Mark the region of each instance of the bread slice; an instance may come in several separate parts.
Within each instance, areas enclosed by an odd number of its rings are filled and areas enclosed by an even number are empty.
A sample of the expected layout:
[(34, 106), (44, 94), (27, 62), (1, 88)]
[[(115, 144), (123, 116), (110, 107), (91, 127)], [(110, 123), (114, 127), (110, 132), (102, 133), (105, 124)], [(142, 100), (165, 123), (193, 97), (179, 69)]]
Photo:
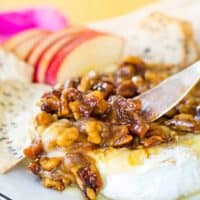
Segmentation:
[(186, 35), (186, 49), (187, 65), (189, 65), (193, 63), (197, 60), (198, 60), (199, 56), (199, 51), (198, 44), (194, 35), (193, 29), (191, 24), (188, 22), (182, 22), (182, 26), (184, 31)]
[(44, 92), (49, 90), (49, 86), (39, 84), (35, 84), (29, 83), (24, 84), (24, 82), (15, 80), (6, 80), (4, 81), (0, 81), (0, 113), (1, 111), (0, 120), (0, 173), (4, 173), (14, 166), (20, 161), (24, 158), (23, 151), (24, 146), (26, 145), (29, 139), (29, 125), (33, 116), (35, 112), (38, 112), (37, 108), (35, 105), (38, 100)]
[(197, 51), (193, 33), (190, 24), (182, 20), (167, 16), (159, 12), (154, 12), (148, 16), (138, 23), (133, 34), (130, 35), (128, 39), (127, 44), (125, 51), (124, 56), (130, 56), (128, 55), (138, 56), (144, 59), (144, 61), (151, 66), (173, 67), (176, 66), (181, 67), (185, 67), (188, 63), (192, 63), (197, 57)]
[(13, 54), (8, 52), (2, 48), (0, 48), (0, 81), (9, 79), (22, 80), (20, 81), (32, 82), (33, 68), (27, 64), (22, 61), (17, 57)]

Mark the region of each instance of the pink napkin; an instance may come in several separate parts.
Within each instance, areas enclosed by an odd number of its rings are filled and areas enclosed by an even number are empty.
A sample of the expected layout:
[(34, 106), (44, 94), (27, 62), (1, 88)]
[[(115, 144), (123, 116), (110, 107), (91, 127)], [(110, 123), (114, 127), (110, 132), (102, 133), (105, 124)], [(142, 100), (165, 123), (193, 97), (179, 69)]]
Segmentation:
[(54, 31), (68, 26), (68, 22), (67, 18), (58, 11), (56, 9), (50, 8), (34, 8), (32, 9), (27, 9), (0, 13), (0, 42), (1, 42), (5, 40), (11, 36), (19, 32), (27, 29), (36, 28), (42, 28), (48, 30)]

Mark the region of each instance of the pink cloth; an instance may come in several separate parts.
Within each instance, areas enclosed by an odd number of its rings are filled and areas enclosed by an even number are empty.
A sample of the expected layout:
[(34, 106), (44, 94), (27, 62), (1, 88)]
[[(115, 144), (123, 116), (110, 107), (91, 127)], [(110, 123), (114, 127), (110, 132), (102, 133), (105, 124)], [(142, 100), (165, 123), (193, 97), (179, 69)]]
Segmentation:
[(0, 42), (4, 41), (5, 40), (11, 36), (19, 32), (27, 29), (36, 28), (41, 28), (52, 31), (58, 30), (68, 26), (68, 22), (67, 18), (58, 11), (56, 9), (50, 8), (34, 8), (32, 9), (27, 9), (0, 13)]

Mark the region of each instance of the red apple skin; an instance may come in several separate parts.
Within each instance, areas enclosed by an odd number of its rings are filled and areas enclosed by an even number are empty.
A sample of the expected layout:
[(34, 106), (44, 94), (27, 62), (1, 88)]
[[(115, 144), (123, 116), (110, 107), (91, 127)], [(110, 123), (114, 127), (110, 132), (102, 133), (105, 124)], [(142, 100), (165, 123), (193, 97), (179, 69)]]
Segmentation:
[(40, 40), (39, 40), (32, 46), (24, 59), (24, 61), (28, 63), (28, 59), (36, 47), (45, 39), (46, 39), (46, 36), (47, 38), (49, 34), (52, 34), (50, 33), (49, 33), (45, 35), (45, 37)]
[(59, 71), (59, 69), (63, 61), (72, 51), (80, 45), (88, 40), (92, 39), (98, 36), (104, 34), (102, 33), (91, 30), (87, 32), (74, 39), (63, 47), (64, 48), (53, 57), (47, 70), (45, 76), (45, 83), (52, 85), (55, 85), (57, 82), (57, 75)]
[(31, 29), (27, 30), (20, 32), (13, 36), (3, 43), (3, 47), (7, 50), (9, 51), (13, 51), (14, 48), (24, 42), (27, 41), (27, 40), (35, 35), (45, 32), (49, 32), (48, 31), (40, 29)]
[(37, 73), (35, 74), (36, 78), (35, 76), (34, 80), (41, 83), (44, 83), (45, 79), (45, 73), (53, 56), (59, 52), (66, 44), (68, 42), (78, 34), (79, 33), (71, 35), (70, 34), (65, 35), (67, 36), (58, 40), (46, 51), (45, 52), (39, 61), (39, 63), (37, 65)]
[(70, 32), (70, 30), (82, 29), (82, 27), (68, 27), (70, 28), (60, 30), (56, 32), (54, 32), (46, 38), (36, 46), (35, 47), (28, 57), (27, 56), (27, 61), (30, 65), (35, 66), (38, 62), (38, 61), (43, 53), (49, 48), (59, 39), (65, 36), (66, 33)]
[(13, 49), (13, 53), (15, 54), (21, 59), (25, 61), (26, 61), (27, 56), (28, 56), (36, 44), (37, 44), (43, 40), (49, 33), (45, 31), (43, 32), (37, 34), (37, 35), (35, 34), (28, 38), (24, 41), (19, 44)]
[[(40, 69), (42, 71), (40, 68), (44, 67), (41, 65), (40, 64), (45, 55), (46, 52), (54, 45), (61, 40), (68, 38), (67, 39), (66, 43), (65, 43), (55, 52), (53, 56), (59, 52), (60, 52), (60, 51), (63, 47), (67, 45), (67, 43), (68, 43), (79, 35), (83, 34), (84, 32), (88, 30), (89, 29), (83, 29), (81, 30), (80, 30), (76, 32), (69, 32), (65, 34), (65, 35), (54, 42), (50, 45), (48, 49), (47, 49), (42, 53), (38, 59), (37, 63), (35, 64), (34, 77), (33, 81), (36, 82), (45, 82), (45, 77), (46, 71), (49, 66), (46, 67), (44, 75), (41, 75)], [(51, 63), (51, 60), (48, 62)], [(42, 78), (39, 77), (42, 76)]]
[[(44, 52), (54, 44), (54, 42), (55, 42), (62, 37), (63, 37), (64, 33), (68, 30), (63, 30), (53, 33), (46, 38), (42, 41), (37, 44), (27, 57), (27, 59), (26, 59), (28, 63), (35, 67), (38, 61)], [(55, 35), (57, 36), (54, 36)]]

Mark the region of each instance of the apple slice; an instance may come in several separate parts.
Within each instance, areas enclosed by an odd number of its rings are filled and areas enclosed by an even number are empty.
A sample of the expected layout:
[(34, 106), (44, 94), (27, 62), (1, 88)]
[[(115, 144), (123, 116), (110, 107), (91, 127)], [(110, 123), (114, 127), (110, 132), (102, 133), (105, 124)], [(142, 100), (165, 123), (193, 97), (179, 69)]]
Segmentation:
[(85, 29), (82, 29), (78, 31), (72, 31), (72, 29), (71, 29), (67, 31), (64, 36), (58, 39), (47, 49), (42, 53), (37, 62), (35, 65), (34, 82), (44, 82), (45, 80), (45, 73), (51, 61), (51, 60), (56, 53), (60, 51), (60, 49), (64, 46), (74, 38), (77, 36), (82, 34), (84, 32), (89, 30)]
[(36, 67), (38, 69), (34, 71), (38, 71), (35, 74), (34, 81), (37, 82), (44, 82), (44, 77), (46, 70), (48, 67), (50, 63), (51, 59), (62, 47), (67, 41), (69, 41), (72, 36), (67, 36), (63, 38), (62, 38), (57, 41), (47, 50), (45, 52), (41, 58), (40, 59)]
[(33, 66), (36, 66), (37, 63), (43, 53), (49, 48), (59, 39), (66, 36), (64, 35), (69, 32), (76, 32), (84, 28), (80, 27), (72, 27), (70, 28), (64, 29), (51, 34), (43, 41), (36, 46), (30, 54), (28, 58), (27, 57), (27, 62)]
[(83, 34), (75, 39), (70, 43), (65, 46), (58, 54), (56, 54), (47, 70), (45, 77), (45, 82), (49, 84), (53, 85), (59, 82), (63, 83), (66, 79), (77, 76), (82, 75), (91, 70), (96, 70), (94, 71), (102, 72), (109, 71), (109, 67), (110, 67), (118, 63), (121, 58), (124, 46), (124, 40), (116, 36), (111, 35), (104, 33), (94, 31), (90, 31)]
[(48, 32), (47, 31), (40, 29), (28, 29), (30, 30), (26, 30), (18, 33), (10, 38), (6, 41), (4, 42), (3, 46), (6, 50), (11, 51), (18, 45), (25, 41), (27, 41), (27, 40), (35, 35), (37, 35), (44, 32)]
[(13, 53), (17, 55), (17, 56), (23, 60), (27, 60), (26, 59), (35, 46), (36, 45), (40, 42), (48, 35), (49, 35), (49, 33), (45, 31), (40, 33), (39, 33), (36, 35), (31, 36), (33, 37), (26, 38), (28, 39), (22, 42), (13, 49)]

